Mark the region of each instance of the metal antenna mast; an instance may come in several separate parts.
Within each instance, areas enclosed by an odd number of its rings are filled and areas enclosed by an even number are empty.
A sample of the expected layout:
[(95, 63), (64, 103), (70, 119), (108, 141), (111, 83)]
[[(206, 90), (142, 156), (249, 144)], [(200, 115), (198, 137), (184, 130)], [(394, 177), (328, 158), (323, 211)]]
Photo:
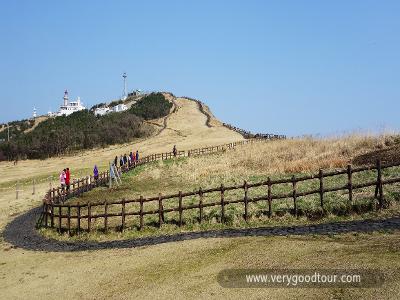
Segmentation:
[(127, 92), (126, 79), (127, 77), (126, 72), (124, 72), (122, 77), (123, 77), (124, 82), (124, 86), (123, 99), (124, 101), (127, 97)]

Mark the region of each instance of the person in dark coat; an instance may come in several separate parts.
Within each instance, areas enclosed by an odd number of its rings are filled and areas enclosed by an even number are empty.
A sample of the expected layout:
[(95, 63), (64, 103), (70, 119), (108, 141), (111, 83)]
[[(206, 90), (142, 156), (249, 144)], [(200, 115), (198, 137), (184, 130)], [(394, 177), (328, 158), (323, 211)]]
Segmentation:
[(136, 154), (136, 163), (139, 159), (139, 153), (137, 149)]
[(98, 165), (95, 165), (93, 170), (94, 178), (97, 182), (99, 176), (99, 172), (97, 166)]

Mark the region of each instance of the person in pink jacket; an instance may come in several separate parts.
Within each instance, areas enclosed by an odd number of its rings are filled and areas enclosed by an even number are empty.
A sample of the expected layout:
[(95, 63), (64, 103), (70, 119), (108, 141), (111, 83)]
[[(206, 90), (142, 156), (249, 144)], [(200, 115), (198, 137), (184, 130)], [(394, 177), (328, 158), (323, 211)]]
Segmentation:
[(66, 178), (66, 171), (65, 169), (61, 172), (60, 177), (60, 182), (62, 190), (63, 191), (65, 190)]

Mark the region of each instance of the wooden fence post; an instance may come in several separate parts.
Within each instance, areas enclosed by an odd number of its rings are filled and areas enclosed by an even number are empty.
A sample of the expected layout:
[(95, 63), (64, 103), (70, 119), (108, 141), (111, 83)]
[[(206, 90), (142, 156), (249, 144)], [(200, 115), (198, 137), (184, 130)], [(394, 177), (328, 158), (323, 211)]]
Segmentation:
[(322, 209), (324, 210), (323, 199), (324, 190), (323, 183), (323, 171), (321, 168), (319, 171), (319, 186), (320, 203)]
[(125, 199), (122, 199), (122, 206), (121, 221), (122, 222), (121, 227), (121, 231), (123, 232), (125, 228)]
[(200, 225), (202, 223), (203, 215), (203, 194), (201, 186), (199, 189), (199, 199), (200, 197), (199, 202), (199, 221)]
[(159, 210), (158, 208), (159, 216), (159, 227), (161, 228), (162, 225), (164, 220), (164, 216), (162, 202), (162, 196), (160, 192), (159, 194), (158, 202), (159, 206)]
[[(108, 180), (109, 182), (109, 189), (111, 189), (112, 185), (112, 179), (111, 174), (108, 179), (110, 180)], [(111, 164), (109, 161), (109, 170), (111, 170)], [(115, 177), (115, 174), (114, 175)]]
[(76, 189), (75, 184), (76, 182), (74, 178), (72, 185), (72, 193), (75, 197), (76, 195)]
[(224, 187), (222, 183), (220, 188), (221, 194), (221, 203), (220, 201), (221, 205), (221, 223), (224, 223), (225, 221), (225, 211), (224, 194)]
[(108, 204), (107, 199), (104, 203), (104, 228), (106, 234), (108, 231)]
[(35, 179), (33, 179), (32, 186), (32, 195), (35, 195)]
[(353, 193), (352, 174), (352, 166), (350, 163), (347, 167), (348, 186), (349, 199), (349, 203), (351, 207), (353, 203)]
[(183, 192), (179, 191), (179, 204), (178, 202), (179, 208), (179, 226), (181, 227), (183, 222), (182, 221), (182, 193)]
[(141, 231), (143, 228), (143, 196), (140, 196), (140, 225), (139, 227)]
[(54, 228), (54, 207), (52, 203), (50, 207), (51, 209), (51, 221), (50, 219), (51, 223), (51, 228)]
[(248, 221), (248, 188), (247, 181), (244, 181), (244, 186), (243, 184), (244, 192), (244, 218), (247, 223)]
[(52, 188), (52, 176), (50, 176), (48, 177), (49, 181), (49, 189), (51, 192)]
[(81, 214), (81, 207), (79, 201), (77, 204), (77, 233), (80, 234), (80, 230)]
[(36, 228), (40, 228), (45, 227), (44, 222), (45, 214), (46, 210), (46, 206), (45, 208), (46, 204), (44, 203), (43, 203), (41, 216), (40, 217), (40, 225), (38, 222), (37, 225), (38, 227)]
[(382, 208), (383, 206), (383, 192), (382, 175), (381, 161), (379, 158), (377, 161), (377, 172), (378, 170), (377, 179), (377, 187), (379, 194), (378, 200), (379, 206), (379, 208)]
[(68, 204), (67, 220), (68, 233), (71, 237), (71, 206), (69, 205)]
[(45, 221), (44, 219), (45, 223), (45, 228), (49, 227), (48, 226), (48, 216), (49, 212), (48, 209), (48, 205), (47, 203), (43, 204), (45, 205)]
[(294, 206), (294, 213), (296, 217), (298, 216), (297, 209), (296, 196), (297, 198), (296, 193), (296, 186), (297, 182), (294, 175), (292, 177), (292, 187), (293, 191), (292, 191)]
[(88, 205), (88, 209), (87, 207), (88, 211), (88, 225), (87, 223), (88, 227), (88, 231), (90, 234), (91, 230), (91, 205), (89, 201)]
[(272, 200), (271, 185), (271, 181), (270, 177), (267, 178), (267, 182), (268, 192), (267, 190), (268, 196), (267, 194), (268, 200), (268, 209), (269, 207), (268, 213), (268, 217), (271, 217), (272, 215)]
[(59, 214), (59, 218), (58, 222), (59, 220), (58, 224), (59, 226), (58, 230), (60, 234), (61, 233), (62, 227), (62, 206), (60, 205), (58, 210)]
[(58, 199), (57, 203), (60, 203), (60, 199), (62, 199), (62, 195), (63, 191), (61, 187), (58, 187), (57, 190), (57, 201)]

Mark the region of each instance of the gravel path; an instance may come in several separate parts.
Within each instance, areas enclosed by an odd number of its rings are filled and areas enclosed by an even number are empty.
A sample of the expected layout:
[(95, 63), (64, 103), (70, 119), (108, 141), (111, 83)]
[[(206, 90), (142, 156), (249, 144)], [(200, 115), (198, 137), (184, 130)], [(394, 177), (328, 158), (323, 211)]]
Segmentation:
[(98, 242), (63, 242), (45, 238), (38, 233), (35, 228), (35, 223), (41, 211), (41, 206), (27, 212), (17, 217), (7, 225), (3, 233), (3, 237), (5, 241), (17, 247), (29, 250), (57, 252), (80, 251), (121, 248), (129, 248), (195, 239), (202, 238), (223, 238), (247, 236), (275, 236), (298, 235), (316, 234), (320, 235), (335, 234), (353, 232), (369, 232), (383, 230), (396, 230), (400, 229), (400, 216), (397, 216), (383, 220), (366, 220), (328, 223), (312, 225), (269, 227), (263, 227), (247, 229), (237, 229), (215, 230), (201, 232), (183, 233), (167, 236), (141, 238), (129, 240)]

